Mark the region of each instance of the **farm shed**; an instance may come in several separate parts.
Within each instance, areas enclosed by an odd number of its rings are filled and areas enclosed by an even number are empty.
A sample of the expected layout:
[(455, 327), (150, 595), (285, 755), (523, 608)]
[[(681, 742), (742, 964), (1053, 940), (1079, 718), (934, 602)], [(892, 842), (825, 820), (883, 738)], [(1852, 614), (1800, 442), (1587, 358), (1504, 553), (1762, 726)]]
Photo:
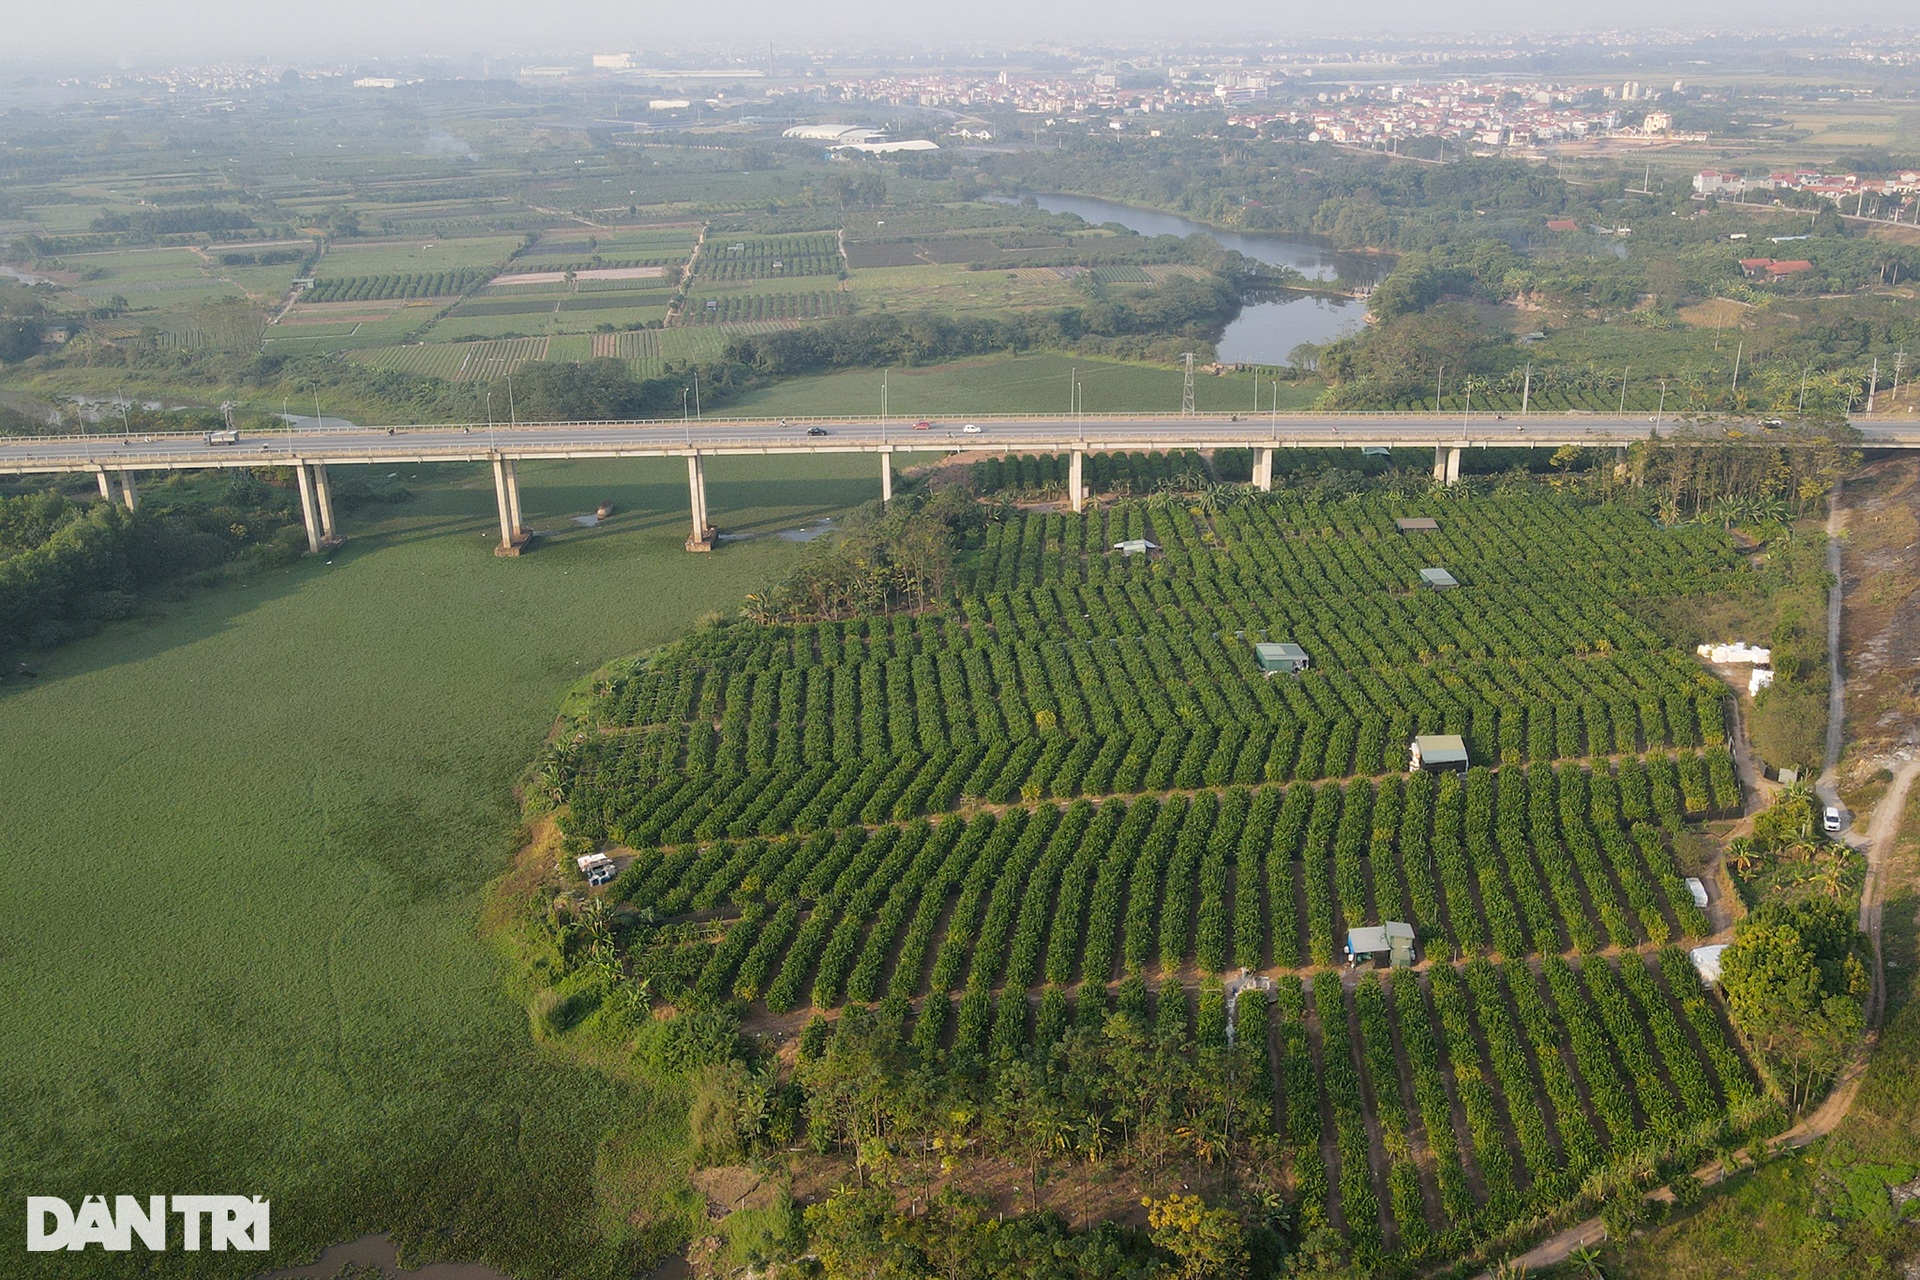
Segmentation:
[(1361, 451), (1363, 457), (1373, 457), (1390, 458), (1391, 454), (1390, 448), (1386, 446), (1364, 446)]
[(1349, 965), (1357, 965), (1382, 953), (1388, 954), (1393, 968), (1410, 968), (1415, 960), (1415, 930), (1409, 923), (1386, 920), (1382, 925), (1358, 927), (1349, 930), (1346, 946)]
[(1469, 756), (1462, 736), (1453, 734), (1416, 735), (1410, 746), (1409, 772), (1464, 772), (1469, 766)]
[(1429, 517), (1404, 517), (1395, 519), (1395, 525), (1397, 530), (1402, 533), (1437, 531), (1439, 527), (1436, 519)]
[(1293, 643), (1260, 643), (1255, 646), (1257, 659), (1262, 670), (1268, 674), (1283, 673), (1296, 674), (1307, 669), (1310, 664), (1309, 656), (1303, 648)]
[(1113, 545), (1113, 549), (1121, 552), (1126, 556), (1130, 556), (1160, 549), (1158, 544), (1144, 538), (1124, 540)]
[(1458, 581), (1444, 568), (1433, 567), (1419, 570), (1420, 576), (1424, 584), (1435, 590), (1444, 590), (1453, 588), (1459, 585)]
[(1727, 948), (1727, 944), (1714, 944), (1693, 948), (1689, 954), (1690, 958), (1704, 985), (1713, 986), (1720, 980), (1722, 955)]

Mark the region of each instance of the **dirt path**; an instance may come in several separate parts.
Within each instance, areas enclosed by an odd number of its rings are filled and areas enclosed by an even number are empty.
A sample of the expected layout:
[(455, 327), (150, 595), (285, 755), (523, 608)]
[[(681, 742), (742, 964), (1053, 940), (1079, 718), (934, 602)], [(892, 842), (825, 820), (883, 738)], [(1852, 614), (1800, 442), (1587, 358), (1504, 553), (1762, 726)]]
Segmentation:
[(1838, 765), (1841, 753), (1844, 725), (1844, 688), (1841, 643), (1841, 622), (1843, 587), (1840, 539), (1845, 529), (1845, 517), (1840, 505), (1841, 488), (1837, 482), (1830, 499), (1830, 512), (1826, 525), (1826, 567), (1834, 582), (1829, 593), (1828, 618), (1828, 637), (1830, 661), (1830, 695), (1825, 757), (1816, 789), (1828, 805), (1839, 805), (1836, 786)]
[(1886, 871), (1899, 830), (1909, 788), (1916, 776), (1920, 776), (1920, 761), (1912, 761), (1902, 766), (1875, 807), (1865, 840), (1866, 870), (1860, 905), (1859, 925), (1869, 938), (1873, 952), (1872, 985), (1865, 1009), (1868, 1028), (1877, 1028), (1885, 1004), (1885, 986), (1882, 935)]

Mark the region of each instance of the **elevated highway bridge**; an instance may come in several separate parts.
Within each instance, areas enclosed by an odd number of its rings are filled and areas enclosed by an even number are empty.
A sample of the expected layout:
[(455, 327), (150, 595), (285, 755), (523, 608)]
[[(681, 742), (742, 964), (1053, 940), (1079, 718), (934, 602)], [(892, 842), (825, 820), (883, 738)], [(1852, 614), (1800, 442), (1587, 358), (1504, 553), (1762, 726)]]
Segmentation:
[[(723, 419), (304, 428), (243, 435), (237, 443), (213, 444), (205, 433), (52, 436), (0, 439), (0, 475), (93, 472), (106, 499), (138, 504), (137, 471), (283, 466), (295, 469), (310, 550), (338, 540), (327, 467), (336, 465), (479, 461), (492, 467), (501, 529), (501, 554), (515, 554), (529, 539), (521, 515), (516, 463), (524, 459), (685, 457), (688, 468), (692, 550), (710, 550), (715, 535), (706, 500), (705, 461), (713, 456), (864, 453), (878, 455), (881, 498), (891, 500), (894, 452), (987, 451), (1070, 454), (1069, 496), (1075, 512), (1084, 505), (1083, 461), (1088, 453), (1246, 448), (1254, 451), (1253, 484), (1270, 491), (1275, 451), (1290, 448), (1433, 448), (1435, 480), (1455, 483), (1466, 450), (1493, 447), (1620, 447), (1680, 423), (1643, 415), (1482, 415), (1297, 413), (1291, 414), (1180, 416), (1150, 415), (1014, 416), (942, 419), (927, 426), (869, 418)], [(1854, 420), (1866, 448), (1920, 448), (1920, 421), (1865, 417)], [(1758, 444), (1773, 438), (1761, 421), (1727, 423)]]

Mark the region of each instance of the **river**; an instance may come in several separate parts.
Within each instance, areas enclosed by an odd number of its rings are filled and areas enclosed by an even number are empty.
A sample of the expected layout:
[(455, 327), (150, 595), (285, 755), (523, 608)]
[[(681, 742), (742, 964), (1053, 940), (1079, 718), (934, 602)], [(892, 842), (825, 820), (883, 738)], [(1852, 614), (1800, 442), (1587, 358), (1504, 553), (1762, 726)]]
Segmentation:
[[(1372, 284), (1380, 272), (1380, 262), (1367, 256), (1343, 254), (1306, 240), (1276, 234), (1239, 232), (1214, 228), (1179, 216), (1085, 196), (1039, 195), (1037, 204), (1049, 213), (1074, 213), (1093, 225), (1115, 222), (1143, 235), (1207, 235), (1225, 247), (1267, 264), (1288, 267), (1314, 280), (1340, 279), (1356, 284)], [(1299, 294), (1247, 305), (1226, 329), (1216, 348), (1222, 362), (1276, 365), (1288, 363), (1289, 353), (1302, 342), (1320, 344), (1357, 331), (1364, 322), (1365, 303), (1355, 299)]]

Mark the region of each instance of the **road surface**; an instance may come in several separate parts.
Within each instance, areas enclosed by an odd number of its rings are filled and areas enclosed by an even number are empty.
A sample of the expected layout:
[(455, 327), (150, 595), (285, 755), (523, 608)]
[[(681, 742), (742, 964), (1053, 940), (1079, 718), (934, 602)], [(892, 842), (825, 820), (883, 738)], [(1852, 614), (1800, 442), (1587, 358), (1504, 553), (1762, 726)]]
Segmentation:
[[(404, 425), (244, 433), (238, 445), (210, 445), (203, 433), (37, 437), (0, 440), (0, 474), (106, 469), (139, 470), (288, 464), (295, 460), (333, 464), (485, 460), (493, 456), (566, 458), (748, 454), (791, 452), (841, 453), (927, 450), (1090, 451), (1241, 447), (1320, 447), (1459, 448), (1623, 445), (1644, 437), (1655, 425), (1647, 415), (1531, 415), (1525, 418), (1418, 414), (1280, 415), (1016, 417), (978, 418), (971, 433), (964, 418), (943, 419), (920, 431), (910, 422), (857, 419), (717, 420), (597, 423)], [(1862, 422), (1862, 434), (1873, 447), (1920, 448), (1920, 423)]]

